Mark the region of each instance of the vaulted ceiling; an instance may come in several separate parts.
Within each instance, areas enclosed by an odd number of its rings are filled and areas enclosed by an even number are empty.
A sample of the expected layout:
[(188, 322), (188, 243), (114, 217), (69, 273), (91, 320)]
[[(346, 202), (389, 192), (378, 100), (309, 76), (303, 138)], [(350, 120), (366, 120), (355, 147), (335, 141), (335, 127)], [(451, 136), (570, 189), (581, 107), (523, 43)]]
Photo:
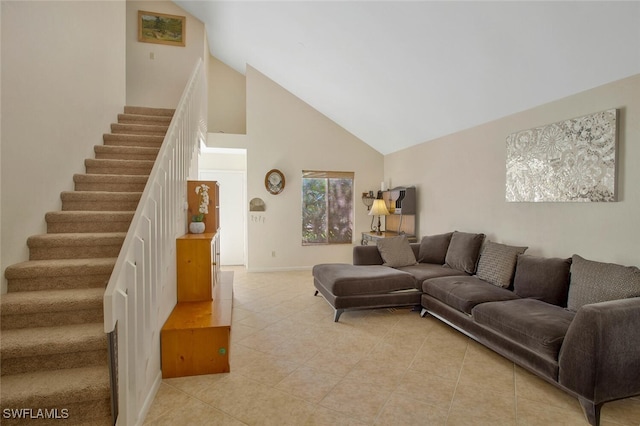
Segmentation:
[(211, 54), (243, 74), (249, 64), (382, 153), (386, 154), (490, 121), (619, 79), (640, 73), (640, 2), (551, 2), (365, 1), (287, 1), (283, 2), (207, 1), (183, 0), (174, 2), (205, 23)]

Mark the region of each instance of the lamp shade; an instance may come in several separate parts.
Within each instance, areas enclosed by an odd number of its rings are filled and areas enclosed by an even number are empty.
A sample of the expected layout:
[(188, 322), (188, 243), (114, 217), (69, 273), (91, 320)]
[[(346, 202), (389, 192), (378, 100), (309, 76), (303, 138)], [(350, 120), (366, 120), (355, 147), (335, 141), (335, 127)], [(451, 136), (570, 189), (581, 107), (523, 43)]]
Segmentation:
[(376, 199), (373, 204), (368, 214), (371, 215), (377, 215), (379, 216), (383, 215), (385, 216), (390, 214), (388, 210), (387, 209), (385, 201), (382, 199)]

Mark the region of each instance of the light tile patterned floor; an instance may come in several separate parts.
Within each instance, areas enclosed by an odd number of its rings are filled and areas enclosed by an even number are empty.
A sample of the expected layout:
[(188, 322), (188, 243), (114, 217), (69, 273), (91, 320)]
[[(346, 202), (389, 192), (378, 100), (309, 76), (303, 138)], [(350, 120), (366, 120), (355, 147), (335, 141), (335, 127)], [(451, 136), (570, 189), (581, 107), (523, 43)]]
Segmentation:
[[(311, 273), (307, 271), (260, 273), (247, 273), (244, 268), (222, 268), (234, 271), (234, 307), (230, 355), (231, 373), (164, 380), (145, 420), (147, 425), (410, 425), (588, 425), (576, 400), (433, 318), (421, 318), (409, 309), (370, 310), (343, 313), (339, 323), (333, 323), (333, 311), (323, 298), (314, 296)], [(601, 426), (640, 425), (640, 397), (604, 404)]]

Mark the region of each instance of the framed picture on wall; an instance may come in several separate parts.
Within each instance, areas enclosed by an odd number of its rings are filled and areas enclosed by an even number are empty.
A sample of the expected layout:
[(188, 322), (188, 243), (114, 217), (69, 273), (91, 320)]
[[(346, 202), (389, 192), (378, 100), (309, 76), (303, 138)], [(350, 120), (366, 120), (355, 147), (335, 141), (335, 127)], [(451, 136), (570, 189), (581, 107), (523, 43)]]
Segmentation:
[(161, 13), (143, 11), (138, 10), (138, 41), (142, 42), (180, 46), (185, 46), (186, 32), (186, 18), (183, 16), (170, 15)]

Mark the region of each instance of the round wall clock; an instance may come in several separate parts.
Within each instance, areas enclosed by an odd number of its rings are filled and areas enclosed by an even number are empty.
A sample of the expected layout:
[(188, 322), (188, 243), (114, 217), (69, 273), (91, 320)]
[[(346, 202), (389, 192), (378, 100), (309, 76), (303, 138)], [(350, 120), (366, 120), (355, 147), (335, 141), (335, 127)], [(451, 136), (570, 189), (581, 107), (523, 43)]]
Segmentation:
[(272, 194), (279, 194), (284, 189), (285, 185), (285, 178), (282, 172), (276, 169), (273, 169), (266, 173), (265, 178), (265, 186), (268, 192)]

